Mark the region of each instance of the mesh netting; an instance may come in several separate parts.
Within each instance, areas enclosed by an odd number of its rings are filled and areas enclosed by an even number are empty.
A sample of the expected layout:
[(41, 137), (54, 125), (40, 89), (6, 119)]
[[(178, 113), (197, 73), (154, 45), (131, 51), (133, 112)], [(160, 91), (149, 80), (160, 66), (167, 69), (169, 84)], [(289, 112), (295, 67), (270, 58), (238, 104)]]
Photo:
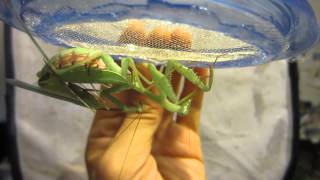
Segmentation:
[[(215, 67), (235, 67), (255, 65), (279, 59), (291, 58), (304, 52), (317, 42), (319, 35), (318, 25), (311, 8), (306, 1), (296, 0), (222, 0), (196, 0), (96, 0), (11, 0), (11, 1), (0, 1), (0, 19), (20, 29), (22, 25), (17, 22), (16, 17), (19, 16), (32, 33), (36, 36), (52, 44), (68, 47), (84, 47), (104, 50), (115, 57), (130, 56), (137, 60), (150, 61), (156, 63), (164, 63), (168, 60), (179, 60), (188, 65), (205, 65), (217, 62)], [(7, 8), (8, 2), (13, 6), (15, 13)]]
[[(231, 59), (241, 59), (256, 54), (258, 51), (254, 46), (234, 38), (230, 37), (218, 32), (203, 29), (184, 24), (173, 23), (168, 21), (148, 19), (131, 19), (114, 22), (87, 22), (72, 24), (66, 24), (55, 29), (56, 35), (66, 44), (76, 47), (81, 47), (106, 50), (105, 51), (112, 55), (131, 56), (139, 59), (153, 61), (157, 63), (168, 60), (208, 61), (206, 62), (223, 61), (227, 61)], [(77, 32), (81, 32), (81, 37)]]

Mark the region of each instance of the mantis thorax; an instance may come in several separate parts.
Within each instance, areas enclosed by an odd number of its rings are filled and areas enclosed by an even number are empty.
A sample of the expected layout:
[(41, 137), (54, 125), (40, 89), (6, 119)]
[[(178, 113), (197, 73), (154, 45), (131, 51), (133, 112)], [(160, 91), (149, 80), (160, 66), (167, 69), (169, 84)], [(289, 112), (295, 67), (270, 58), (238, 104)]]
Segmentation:
[(104, 69), (106, 68), (106, 64), (100, 59), (100, 56), (90, 56), (89, 53), (77, 53), (74, 51), (71, 52), (63, 55), (60, 54), (57, 59), (53, 62), (54, 66), (58, 69), (62, 69), (73, 66), (74, 65), (83, 65), (90, 68)]

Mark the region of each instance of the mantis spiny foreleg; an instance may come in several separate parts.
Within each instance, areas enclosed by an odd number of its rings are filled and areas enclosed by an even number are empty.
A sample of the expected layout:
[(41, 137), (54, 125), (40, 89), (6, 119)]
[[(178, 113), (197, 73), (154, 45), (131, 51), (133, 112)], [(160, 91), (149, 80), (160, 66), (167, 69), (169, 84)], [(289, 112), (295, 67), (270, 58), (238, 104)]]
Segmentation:
[(213, 82), (213, 67), (210, 67), (210, 71), (209, 80), (208, 84), (205, 84), (195, 72), (191, 69), (185, 66), (178, 62), (174, 61), (168, 61), (167, 66), (168, 71), (164, 73), (169, 75), (173, 72), (171, 71), (176, 71), (179, 73), (192, 83), (197, 86), (202, 90), (204, 91), (208, 91), (211, 89)]
[(169, 97), (167, 98), (175, 103), (179, 102), (178, 101), (178, 99), (170, 82), (168, 78), (163, 74), (159, 71), (157, 69), (152, 63), (148, 64), (148, 68), (154, 82), (155, 86), (159, 89), (161, 89), (160, 93), (164, 98)]
[[(133, 85), (133, 89), (147, 96), (151, 99), (157, 102), (163, 107), (167, 110), (172, 112), (176, 112), (181, 115), (183, 115), (188, 114), (191, 103), (191, 96), (187, 96), (189, 97), (184, 99), (179, 104), (176, 102), (172, 102), (169, 100), (167, 92), (172, 93), (171, 96), (175, 95), (175, 93), (169, 81), (166, 77), (166, 76), (159, 72), (153, 64), (148, 64), (148, 69), (152, 78), (152, 84), (154, 84), (161, 94), (159, 95), (152, 92), (147, 88), (145, 88), (140, 79), (138, 71), (132, 59), (130, 58), (126, 58), (121, 61), (121, 65), (123, 72), (122, 70), (124, 76), (128, 77), (128, 82)], [(131, 69), (131, 76), (127, 75), (129, 66)], [(167, 89), (170, 88), (169, 90)]]
[[(159, 90), (161, 89), (162, 91), (159, 91), (160, 95), (163, 99), (169, 97), (167, 98), (175, 103), (178, 101), (175, 93), (169, 80), (159, 71), (157, 69), (153, 64), (148, 64), (148, 69), (152, 78), (152, 81), (146, 81), (144, 82), (148, 84), (146, 85), (152, 85), (156, 86)], [(130, 67), (132, 69), (131, 73), (132, 77), (131, 76), (132, 80), (128, 79), (128, 81), (132, 81), (133, 86), (138, 90), (146, 91), (140, 79), (141, 77), (144, 81), (144, 79), (148, 79), (140, 73), (136, 67), (134, 61), (130, 58), (126, 58), (122, 60), (123, 75), (124, 74), (129, 70), (126, 70)]]

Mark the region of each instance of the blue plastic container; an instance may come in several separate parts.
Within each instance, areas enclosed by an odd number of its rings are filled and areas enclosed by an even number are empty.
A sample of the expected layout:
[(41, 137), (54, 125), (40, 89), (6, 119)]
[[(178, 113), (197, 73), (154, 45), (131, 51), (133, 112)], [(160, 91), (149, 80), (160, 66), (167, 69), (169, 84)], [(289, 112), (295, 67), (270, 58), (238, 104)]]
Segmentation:
[[(105, 45), (122, 46), (109, 38), (102, 38), (101, 34), (94, 36), (96, 30), (104, 26), (91, 26), (93, 22), (111, 23), (112, 27), (117, 23), (128, 19), (157, 20), (161, 23), (163, 22), (189, 26), (210, 32), (218, 32), (213, 37), (219, 38), (219, 32), (235, 40), (230, 42), (227, 46), (229, 40), (219, 41), (217, 46), (211, 48), (210, 42), (206, 42), (208, 47), (204, 47), (201, 43), (209, 39), (204, 36), (200, 38), (192, 51), (212, 56), (231, 53), (226, 59), (217, 62), (216, 67), (241, 67), (259, 64), (275, 60), (291, 58), (306, 51), (319, 41), (319, 28), (312, 9), (306, 0), (181, 0), (84, 0), (13, 0), (9, 1), (0, 1), (0, 19), (18, 29), (22, 29), (13, 12), (18, 15), (34, 35), (52, 44), (69, 47), (74, 46), (93, 45), (97, 47)], [(180, 57), (189, 65), (202, 65), (214, 63), (205, 57), (203, 62), (190, 60), (188, 55)], [(135, 54), (134, 49), (130, 55), (138, 59), (146, 60), (150, 57)], [(110, 53), (116, 57), (126, 55), (119, 51)], [(107, 32), (111, 29), (107, 27), (104, 31), (108, 35), (114, 32)], [(13, 9), (8, 8), (6, 2), (10, 2)], [(196, 36), (200, 31), (195, 31)], [(238, 44), (236, 40), (243, 42)]]

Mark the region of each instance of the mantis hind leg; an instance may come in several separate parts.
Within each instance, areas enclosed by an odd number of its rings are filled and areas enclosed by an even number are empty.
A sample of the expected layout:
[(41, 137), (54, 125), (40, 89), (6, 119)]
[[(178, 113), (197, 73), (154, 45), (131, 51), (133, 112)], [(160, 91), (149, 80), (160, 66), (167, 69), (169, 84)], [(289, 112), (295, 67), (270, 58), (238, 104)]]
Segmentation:
[(167, 76), (171, 77), (171, 73), (174, 71), (176, 71), (183, 76), (192, 83), (200, 88), (200, 89), (204, 91), (208, 91), (211, 89), (213, 82), (213, 67), (210, 67), (210, 70), (209, 81), (207, 85), (204, 81), (203, 82), (200, 78), (193, 70), (185, 66), (178, 62), (174, 61), (169, 61), (167, 64), (166, 70), (165, 73)]
[(142, 112), (143, 108), (142, 105), (132, 106), (128, 106), (122, 102), (112, 95), (112, 93), (120, 92), (126, 90), (130, 89), (129, 88), (128, 86), (117, 86), (112, 88), (104, 89), (102, 90), (100, 95), (108, 99), (119, 108), (123, 111), (128, 113), (135, 112)]

